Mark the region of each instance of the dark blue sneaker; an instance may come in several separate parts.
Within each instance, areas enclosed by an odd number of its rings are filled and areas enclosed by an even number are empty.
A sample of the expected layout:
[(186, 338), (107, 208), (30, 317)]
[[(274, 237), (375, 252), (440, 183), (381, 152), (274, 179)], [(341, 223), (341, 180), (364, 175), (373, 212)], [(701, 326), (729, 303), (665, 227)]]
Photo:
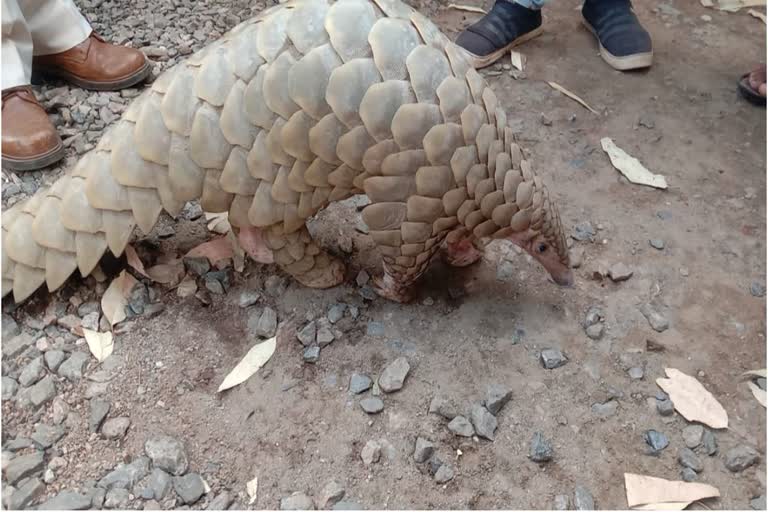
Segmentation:
[(640, 23), (633, 10), (630, 0), (585, 0), (582, 10), (584, 24), (598, 39), (601, 57), (614, 68), (623, 71), (651, 67), (653, 56), (653, 51), (651, 38), (649, 34)]
[(542, 19), (540, 11), (526, 8), (514, 3), (510, 0), (497, 0), (491, 10), (477, 22), (469, 27), (459, 35), (455, 42), (459, 46), (468, 52), (475, 68), (482, 68), (492, 64), (502, 57), (512, 48), (537, 36), (542, 33)]

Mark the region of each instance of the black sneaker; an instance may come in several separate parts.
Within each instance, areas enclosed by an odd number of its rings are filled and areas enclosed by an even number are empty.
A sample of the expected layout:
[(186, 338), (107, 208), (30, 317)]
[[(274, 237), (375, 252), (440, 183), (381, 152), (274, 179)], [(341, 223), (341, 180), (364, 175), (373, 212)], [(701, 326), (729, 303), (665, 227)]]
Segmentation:
[(582, 10), (584, 24), (598, 39), (601, 57), (614, 68), (623, 71), (648, 67), (652, 65), (653, 51), (651, 37), (640, 23), (632, 9), (631, 0), (585, 0)]
[(541, 34), (542, 17), (540, 11), (526, 8), (514, 3), (510, 0), (497, 0), (491, 10), (477, 22), (469, 27), (457, 37), (456, 44), (468, 52), (475, 68), (482, 68), (494, 63), (512, 48)]

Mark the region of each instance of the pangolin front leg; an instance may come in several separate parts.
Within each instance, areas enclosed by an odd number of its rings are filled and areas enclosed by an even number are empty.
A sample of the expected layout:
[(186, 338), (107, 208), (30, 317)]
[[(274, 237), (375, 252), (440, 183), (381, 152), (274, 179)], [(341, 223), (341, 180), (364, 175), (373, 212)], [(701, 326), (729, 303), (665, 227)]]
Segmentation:
[(305, 226), (295, 231), (286, 234), (284, 224), (277, 224), (266, 230), (265, 243), (273, 252), (275, 262), (286, 272), (304, 286), (322, 289), (336, 286), (344, 282), (345, 272), (345, 266), (341, 260), (329, 254), (317, 245)]
[(446, 238), (445, 248), (442, 252), (442, 258), (445, 263), (454, 267), (464, 267), (472, 265), (481, 259), (483, 255), (484, 244), (470, 231), (463, 227), (451, 232)]

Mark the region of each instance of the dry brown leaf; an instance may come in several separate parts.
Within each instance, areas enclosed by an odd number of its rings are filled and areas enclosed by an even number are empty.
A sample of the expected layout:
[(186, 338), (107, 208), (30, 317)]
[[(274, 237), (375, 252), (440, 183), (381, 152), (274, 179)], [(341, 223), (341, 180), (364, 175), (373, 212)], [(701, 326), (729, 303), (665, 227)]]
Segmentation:
[(221, 234), (225, 234), (231, 230), (231, 226), (228, 220), (228, 212), (216, 213), (207, 213), (206, 211), (205, 215), (207, 222), (207, 226), (208, 230), (217, 233)]
[(612, 164), (619, 171), (632, 183), (663, 189), (668, 187), (665, 177), (659, 174), (654, 174), (649, 171), (636, 159), (617, 146), (610, 138), (606, 137), (601, 140), (602, 149), (607, 153)]
[(558, 91), (579, 103), (593, 113), (599, 115), (592, 107), (588, 105), (585, 101), (575, 94), (554, 82), (547, 82), (552, 88)]
[(751, 8), (748, 12), (750, 15), (763, 21), (764, 25), (766, 22), (766, 16), (764, 13), (757, 11)]
[(458, 4), (452, 4), (447, 5), (449, 9), (454, 9), (468, 12), (472, 12), (482, 14), (486, 14), (485, 10), (481, 8), (473, 6)]
[(113, 341), (113, 336), (111, 332), (98, 332), (83, 328), (83, 334), (90, 351), (95, 358), (101, 363), (112, 354), (114, 346)]
[(523, 71), (524, 66), (525, 62), (525, 57), (522, 53), (514, 51), (510, 52), (511, 65), (520, 71)]
[(687, 505), (698, 500), (720, 496), (719, 490), (712, 486), (700, 483), (692, 483), (680, 481), (672, 481), (660, 478), (629, 473), (624, 473), (625, 485), (628, 507), (646, 510), (656, 509), (661, 510), (680, 510), (686, 507), (678, 506), (684, 503)]
[(103, 296), (101, 302), (102, 311), (112, 327), (126, 318), (125, 307), (127, 304), (127, 300), (137, 281), (134, 277), (125, 270), (122, 270), (118, 277), (112, 281)]
[(258, 477), (254, 477), (252, 480), (246, 483), (246, 490), (248, 495), (250, 499), (248, 504), (251, 505), (255, 502), (257, 498), (258, 486)]
[(655, 381), (670, 397), (676, 410), (688, 421), (698, 421), (716, 429), (728, 428), (728, 415), (724, 408), (710, 392), (695, 378), (673, 368), (666, 368), (665, 371), (668, 378), (659, 378)]
[(231, 258), (233, 257), (233, 252), (232, 245), (225, 235), (223, 236), (209, 241), (199, 245), (190, 250), (185, 256), (188, 257), (206, 257), (212, 265), (221, 260)]
[(260, 228), (242, 228), (238, 235), (238, 240), (240, 245), (249, 256), (255, 261), (265, 264), (270, 264), (274, 262), (273, 251), (267, 247)]
[(125, 249), (126, 256), (128, 264), (133, 268), (139, 273), (147, 278), (151, 277), (146, 273), (144, 266), (135, 250), (131, 245), (127, 245)]
[(766, 390), (761, 389), (758, 385), (751, 381), (747, 383), (753, 395), (763, 407), (766, 407)]
[(220, 392), (233, 387), (245, 381), (258, 371), (272, 356), (276, 347), (276, 337), (273, 337), (263, 342), (254, 345), (243, 358), (225, 378), (219, 387), (217, 391)]
[(181, 259), (177, 258), (169, 262), (156, 265), (148, 269), (147, 272), (152, 280), (159, 283), (174, 286), (181, 282), (184, 277), (185, 273), (183, 262)]

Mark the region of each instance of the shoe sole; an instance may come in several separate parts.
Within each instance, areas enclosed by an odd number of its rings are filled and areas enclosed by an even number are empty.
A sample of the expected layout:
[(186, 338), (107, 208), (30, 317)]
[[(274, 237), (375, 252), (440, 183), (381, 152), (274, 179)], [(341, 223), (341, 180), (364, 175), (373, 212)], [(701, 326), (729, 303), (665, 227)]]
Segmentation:
[(543, 27), (539, 27), (518, 38), (508, 45), (486, 56), (479, 56), (474, 54), (463, 48), (462, 49), (469, 55), (471, 63), (475, 69), (481, 69), (495, 63), (497, 61), (513, 48), (537, 37), (543, 33)]
[(582, 17), (582, 23), (593, 35), (597, 40), (601, 57), (611, 66), (617, 70), (624, 71), (647, 68), (652, 65), (653, 55), (653, 51), (622, 57), (613, 55), (604, 47), (600, 41), (596, 31), (587, 20)]
[(60, 79), (66, 81), (83, 89), (98, 91), (115, 91), (133, 86), (145, 80), (149, 75), (152, 69), (149, 63), (145, 62), (144, 66), (129, 76), (117, 80), (105, 82), (101, 82), (85, 80), (74, 75), (66, 71), (50, 69), (39, 69), (33, 71), (32, 81), (38, 83), (45, 79)]
[(64, 157), (65, 149), (61, 142), (57, 146), (45, 154), (29, 159), (18, 159), (2, 155), (2, 167), (12, 171), (33, 171), (41, 169), (59, 161)]

